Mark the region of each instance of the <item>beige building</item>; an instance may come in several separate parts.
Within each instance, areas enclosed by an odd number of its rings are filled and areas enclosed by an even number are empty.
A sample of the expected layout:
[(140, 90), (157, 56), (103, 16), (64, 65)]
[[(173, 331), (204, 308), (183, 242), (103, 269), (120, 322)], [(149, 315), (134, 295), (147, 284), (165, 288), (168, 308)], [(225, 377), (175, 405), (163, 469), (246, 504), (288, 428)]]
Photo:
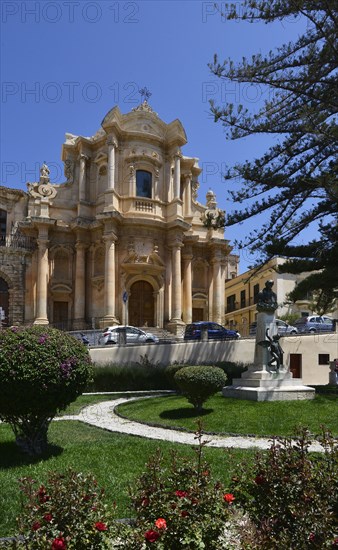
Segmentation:
[(305, 277), (306, 273), (298, 275), (287, 273), (277, 273), (277, 267), (286, 261), (280, 257), (275, 257), (258, 270), (252, 269), (225, 282), (225, 326), (234, 326), (244, 337), (249, 334), (249, 325), (256, 320), (257, 312), (256, 308), (257, 296), (260, 290), (263, 290), (266, 280), (274, 280), (273, 290), (277, 295), (278, 308), (276, 312), (276, 317), (296, 312), (299, 316), (311, 314), (311, 301), (306, 299), (296, 302), (295, 304), (287, 303), (287, 294), (293, 290), (298, 281)]
[(218, 224), (224, 214), (217, 206), (214, 194), (210, 190), (205, 206), (197, 201), (198, 179), (201, 171), (196, 158), (184, 156), (181, 149), (187, 142), (185, 131), (178, 119), (166, 125), (145, 101), (126, 115), (115, 106), (104, 118), (100, 128), (92, 138), (67, 134), (61, 150), (66, 182), (52, 185), (46, 164), (41, 167), (39, 181), (27, 184), (27, 192), (0, 187), (0, 305), (5, 324), (23, 323), (52, 324), (66, 328), (79, 328), (126, 323), (133, 325), (166, 328), (177, 334), (191, 320), (211, 320), (224, 323), (224, 283), (237, 273), (237, 257), (231, 254), (231, 248)]

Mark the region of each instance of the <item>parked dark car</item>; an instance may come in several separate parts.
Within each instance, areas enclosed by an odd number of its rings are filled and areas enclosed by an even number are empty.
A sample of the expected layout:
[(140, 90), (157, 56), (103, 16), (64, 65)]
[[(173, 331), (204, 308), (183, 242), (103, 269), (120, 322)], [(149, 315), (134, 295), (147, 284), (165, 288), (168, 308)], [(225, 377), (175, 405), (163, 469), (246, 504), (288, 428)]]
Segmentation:
[(334, 330), (334, 323), (332, 319), (326, 316), (319, 316), (305, 316), (300, 318), (295, 321), (295, 325), (297, 328), (299, 333), (310, 333), (325, 332), (329, 332)]
[(240, 334), (235, 330), (227, 329), (218, 323), (212, 322), (200, 321), (202, 322), (195, 322), (187, 325), (185, 329), (184, 340), (200, 340), (202, 330), (207, 330), (208, 335), (208, 339), (222, 340), (231, 339), (236, 339), (240, 338)]

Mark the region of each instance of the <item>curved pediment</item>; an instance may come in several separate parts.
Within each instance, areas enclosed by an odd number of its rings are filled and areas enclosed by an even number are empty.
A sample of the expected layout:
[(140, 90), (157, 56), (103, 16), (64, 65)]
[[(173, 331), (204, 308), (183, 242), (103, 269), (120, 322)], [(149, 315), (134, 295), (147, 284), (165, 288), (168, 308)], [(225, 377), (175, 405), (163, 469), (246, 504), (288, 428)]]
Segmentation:
[(187, 141), (186, 134), (181, 122), (177, 119), (168, 124), (159, 118), (157, 114), (153, 111), (149, 105), (144, 103), (127, 114), (122, 114), (118, 106), (115, 107), (107, 113), (102, 122), (102, 128), (108, 133), (116, 133), (117, 135), (146, 136), (157, 141), (164, 142), (169, 146), (174, 145), (183, 146)]

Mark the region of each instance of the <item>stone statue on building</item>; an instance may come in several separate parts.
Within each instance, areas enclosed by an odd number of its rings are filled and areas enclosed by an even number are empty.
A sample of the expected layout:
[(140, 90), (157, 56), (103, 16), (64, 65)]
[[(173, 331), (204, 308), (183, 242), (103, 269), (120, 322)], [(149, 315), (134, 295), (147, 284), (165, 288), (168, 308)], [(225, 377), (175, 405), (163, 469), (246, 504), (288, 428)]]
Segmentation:
[(40, 183), (49, 183), (50, 181), (50, 176), (49, 178), (50, 172), (50, 171), (48, 167), (44, 161), (40, 169)]
[(278, 306), (277, 301), (277, 297), (276, 293), (271, 289), (274, 283), (271, 279), (265, 282), (265, 287), (258, 294), (257, 299), (258, 297), (257, 306), (257, 311), (262, 312), (272, 313), (276, 310)]

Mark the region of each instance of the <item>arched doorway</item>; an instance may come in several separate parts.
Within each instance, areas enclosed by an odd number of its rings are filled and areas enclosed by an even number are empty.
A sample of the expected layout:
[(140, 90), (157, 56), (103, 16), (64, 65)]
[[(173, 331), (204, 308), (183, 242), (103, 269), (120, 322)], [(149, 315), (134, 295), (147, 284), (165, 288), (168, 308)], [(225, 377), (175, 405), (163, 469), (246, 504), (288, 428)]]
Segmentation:
[(7, 326), (8, 324), (9, 318), (8, 320), (9, 312), (9, 296), (8, 285), (4, 279), (0, 277), (0, 326)]
[(146, 281), (137, 281), (131, 285), (130, 289), (129, 304), (129, 324), (133, 326), (155, 326), (154, 319), (154, 291), (152, 285)]

